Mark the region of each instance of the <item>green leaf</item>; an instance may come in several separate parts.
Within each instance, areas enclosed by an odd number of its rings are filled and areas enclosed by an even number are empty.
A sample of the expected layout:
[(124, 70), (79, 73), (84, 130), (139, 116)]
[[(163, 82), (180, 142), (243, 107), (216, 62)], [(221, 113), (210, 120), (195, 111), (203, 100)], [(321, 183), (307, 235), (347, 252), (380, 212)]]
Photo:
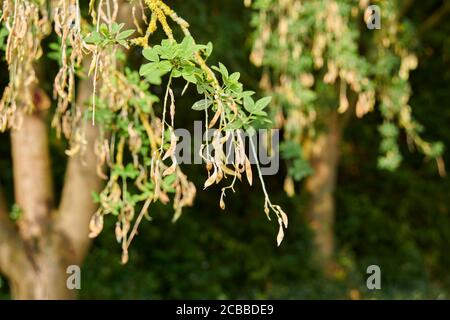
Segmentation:
[(117, 35), (116, 40), (123, 40), (127, 38), (132, 35), (135, 31), (136, 30), (128, 29), (130, 30), (126, 30), (121, 32)]
[(206, 46), (205, 52), (205, 56), (208, 57), (210, 56), (213, 50), (213, 46), (211, 42), (208, 42)]
[(197, 83), (197, 79), (196, 79), (195, 75), (191, 74), (192, 75), (186, 74), (184, 74), (182, 75), (185, 80), (192, 83), (196, 84)]
[(203, 99), (194, 103), (192, 107), (191, 107), (193, 110), (200, 111), (207, 109), (212, 103), (212, 101), (207, 99)]
[(247, 133), (249, 137), (252, 137), (255, 133), (256, 135), (256, 129), (252, 126), (251, 125), (246, 129), (246, 133)]
[(96, 31), (94, 31), (84, 39), (88, 43), (90, 43), (98, 45), (103, 39), (102, 35), (98, 32)]
[(109, 34), (109, 30), (107, 25), (104, 23), (101, 24), (99, 29), (102, 34), (107, 35)]
[(219, 62), (219, 66), (220, 67), (214, 66), (211, 68), (221, 73), (222, 77), (224, 80), (228, 78), (229, 76), (228, 70), (227, 69), (223, 64)]
[(181, 71), (177, 69), (173, 69), (171, 75), (174, 78), (178, 78), (182, 76), (182, 72)]
[(220, 71), (223, 77), (228, 78), (229, 76), (228, 70), (227, 69), (223, 64), (219, 62)]
[(166, 61), (155, 62), (151, 62), (147, 64), (141, 66), (140, 71), (139, 70), (140, 75), (146, 76), (146, 77), (153, 74), (157, 74), (160, 77), (172, 70), (172, 65), (169, 61), (165, 60)]
[(155, 65), (155, 63), (149, 63), (141, 66), (139, 70), (139, 74), (142, 76), (147, 76), (147, 75), (155, 73), (155, 72), (157, 69)]
[(201, 70), (190, 64), (185, 64), (183, 67), (182, 71), (182, 75), (185, 80), (192, 83), (196, 84), (197, 82), (196, 75), (195, 77), (195, 72), (201, 72)]
[(235, 72), (231, 74), (229, 78), (230, 82), (231, 81), (237, 82), (238, 81), (240, 77), (240, 73), (239, 72)]
[(256, 93), (253, 91), (244, 91), (239, 94), (237, 96), (239, 100), (242, 99), (246, 97), (250, 97)]
[(241, 129), (243, 126), (243, 121), (240, 119), (238, 119), (234, 121), (230, 123), (229, 123), (225, 126), (225, 130), (234, 130)]
[(116, 33), (120, 30), (120, 29), (119, 25), (115, 22), (114, 21), (111, 25), (111, 33), (115, 34)]
[(161, 73), (165, 74), (172, 70), (172, 63), (171, 65), (170, 61), (160, 61), (157, 66)]
[(253, 114), (259, 116), (266, 116), (268, 115), (267, 112), (258, 110), (253, 111)]
[(49, 59), (54, 60), (59, 62), (61, 58), (61, 56), (59, 52), (58, 52), (52, 51), (54, 52), (49, 52), (47, 55)]
[(195, 43), (194, 39), (190, 36), (186, 36), (183, 40), (181, 44), (180, 43), (180, 48), (182, 57), (189, 60), (192, 59), (193, 55), (195, 51)]
[(255, 105), (254, 101), (250, 96), (246, 96), (243, 98), (244, 104), (243, 103), (245, 110), (246, 110), (251, 113), (254, 111)]
[(114, 171), (123, 178), (127, 178), (134, 179), (139, 175), (139, 171), (135, 168), (134, 168), (133, 164), (130, 163), (129, 162), (125, 168), (123, 168), (120, 166), (116, 166), (114, 167)]
[(272, 98), (273, 97), (265, 97), (263, 98), (262, 98), (257, 101), (256, 102), (254, 107), (255, 109), (255, 111), (260, 111), (267, 107), (270, 102), (271, 102)]
[(158, 62), (160, 61), (159, 56), (155, 49), (153, 48), (145, 48), (142, 52), (143, 56), (148, 60), (154, 62)]
[(162, 81), (161, 77), (158, 74), (154, 73), (153, 74), (149, 74), (145, 76), (146, 80), (151, 84), (157, 85), (161, 85)]
[(126, 40), (117, 40), (118, 44), (119, 44), (124, 47), (127, 47), (127, 43)]

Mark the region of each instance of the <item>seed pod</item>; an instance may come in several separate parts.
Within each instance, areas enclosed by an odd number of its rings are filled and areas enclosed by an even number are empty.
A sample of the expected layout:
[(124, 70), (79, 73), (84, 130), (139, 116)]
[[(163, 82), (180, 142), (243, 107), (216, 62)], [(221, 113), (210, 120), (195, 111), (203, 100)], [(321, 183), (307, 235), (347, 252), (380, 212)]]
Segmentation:
[(279, 218), (278, 221), (279, 225), (279, 229), (277, 237), (277, 244), (279, 247), (284, 237), (284, 232), (282, 223), (283, 223), (281, 218)]
[(129, 257), (127, 252), (123, 252), (122, 255), (121, 262), (122, 264), (126, 264), (128, 262), (129, 258)]
[(217, 174), (217, 170), (218, 169), (214, 168), (214, 173), (205, 181), (204, 185), (204, 189), (205, 189), (210, 186), (216, 181)]
[(120, 243), (122, 239), (122, 230), (119, 222), (116, 222), (115, 230), (115, 234), (117, 242)]
[(219, 105), (217, 110), (213, 118), (210, 122), (208, 126), (208, 128), (212, 128), (216, 123), (222, 113), (222, 110), (221, 105)]
[(245, 164), (246, 176), (250, 186), (252, 185), (252, 171), (250, 162), (248, 158), (249, 157), (246, 157), (245, 162)]
[(89, 236), (90, 238), (94, 238), (102, 231), (103, 227), (103, 215), (99, 214), (101, 213), (96, 212), (92, 217), (90, 221), (89, 227), (90, 231)]
[(223, 171), (219, 168), (217, 172), (217, 176), (215, 182), (218, 183), (222, 180), (223, 176)]
[(219, 204), (221, 209), (224, 210), (225, 208), (225, 203), (223, 199), (224, 195), (224, 193), (221, 194), (223, 195), (221, 195)]
[(172, 128), (170, 128), (171, 139), (170, 142), (170, 146), (163, 157), (162, 160), (165, 160), (170, 157), (175, 153), (177, 142), (177, 138)]
[(206, 168), (208, 172), (211, 171), (211, 170), (213, 167), (212, 163), (209, 161), (206, 163)]
[(271, 220), (269, 215), (270, 211), (267, 205), (267, 203), (264, 208), (264, 211), (269, 221), (270, 220)]

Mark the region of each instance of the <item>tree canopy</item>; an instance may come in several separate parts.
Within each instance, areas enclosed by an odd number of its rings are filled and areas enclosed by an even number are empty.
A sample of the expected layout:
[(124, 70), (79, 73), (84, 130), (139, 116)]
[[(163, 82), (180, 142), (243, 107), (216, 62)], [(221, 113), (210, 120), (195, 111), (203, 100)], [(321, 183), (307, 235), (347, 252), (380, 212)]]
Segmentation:
[[(0, 140), (0, 273), (0, 297), (10, 291), (14, 298), (74, 298), (65, 286), (66, 267), (73, 264), (82, 265), (83, 289), (78, 293), (80, 298), (398, 298), (448, 297), (449, 278), (444, 274), (450, 263), (445, 253), (450, 241), (448, 179), (444, 176), (450, 138), (446, 128), (450, 114), (445, 104), (448, 94), (449, 64), (447, 15), (450, 7), (446, 1), (328, 1), (278, 0), (228, 1), (94, 0), (85, 3), (77, 0), (3, 0), (1, 10), (0, 48), (3, 54), (1, 67)], [(277, 175), (263, 176), (253, 139), (243, 140), (236, 130), (255, 137), (257, 129), (281, 129), (281, 166)], [(177, 127), (194, 131), (194, 121), (201, 121), (203, 131), (211, 135), (200, 143), (201, 166), (179, 162)], [(365, 287), (366, 266), (379, 264), (383, 273), (383, 291), (373, 292)], [(381, 29), (368, 29), (369, 5), (377, 4), (381, 15)]]

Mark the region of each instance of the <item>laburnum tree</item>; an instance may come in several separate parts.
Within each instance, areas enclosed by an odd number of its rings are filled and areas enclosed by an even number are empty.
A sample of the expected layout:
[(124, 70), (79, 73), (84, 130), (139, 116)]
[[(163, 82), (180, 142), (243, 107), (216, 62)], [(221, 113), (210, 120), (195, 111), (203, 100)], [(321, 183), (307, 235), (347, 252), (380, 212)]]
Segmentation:
[[(174, 221), (180, 217), (183, 207), (192, 205), (196, 192), (195, 186), (182, 171), (175, 155), (177, 140), (174, 123), (177, 109), (192, 107), (177, 104), (177, 96), (172, 88), (173, 79), (183, 80), (186, 87), (194, 87), (199, 97), (191, 109), (204, 113), (205, 131), (216, 129), (211, 139), (202, 141), (202, 156), (208, 173), (203, 188), (225, 181), (218, 206), (225, 208), (225, 194), (234, 191), (236, 180), (246, 180), (252, 185), (253, 177), (250, 154), (257, 156), (252, 139), (248, 150), (239, 136), (231, 133), (239, 128), (253, 135), (256, 128), (270, 125), (265, 109), (271, 98), (253, 99), (254, 92), (245, 90), (239, 80), (239, 73), (230, 73), (224, 65), (209, 66), (207, 60), (213, 48), (212, 44), (197, 44), (189, 30), (189, 24), (162, 0), (127, 1), (123, 0), (92, 0), (87, 3), (76, 0), (4, 0), (1, 7), (2, 47), (9, 72), (9, 82), (2, 94), (0, 105), (0, 130), (10, 132), (14, 178), (14, 204), (8, 204), (0, 193), (0, 270), (8, 279), (14, 299), (74, 298), (74, 291), (67, 290), (67, 266), (82, 263), (92, 239), (102, 231), (104, 219), (108, 216), (116, 218), (115, 235), (122, 248), (122, 263), (128, 262), (130, 245), (142, 220), (151, 216), (151, 204), (158, 201), (174, 207)], [(66, 139), (68, 160), (60, 201), (56, 204), (49, 150), (49, 130), (54, 130), (60, 139)], [(278, 246), (282, 240), (288, 220), (281, 207), (271, 202), (265, 188), (260, 169), (256, 163), (257, 177), (262, 184), (265, 197), (264, 211), (268, 218), (274, 216), (279, 225)], [(58, 62), (59, 69), (53, 81), (53, 92), (49, 95), (40, 85), (46, 75), (43, 54)], [(129, 51), (143, 55), (145, 63), (135, 70), (128, 61)], [(223, 147), (230, 138), (234, 156), (231, 162)], [(155, 95), (151, 89), (157, 86), (164, 89), (162, 97)], [(156, 30), (162, 30), (163, 39), (153, 36)]]
[[(418, 35), (437, 25), (450, 9), (449, 2), (444, 2), (418, 29), (407, 20), (407, 12), (413, 5), (411, 1), (323, 0), (308, 1), (298, 0), (256, 0), (244, 2), (255, 9), (252, 22), (255, 30), (253, 50), (250, 58), (255, 65), (262, 68), (263, 74), (260, 84), (266, 93), (273, 95), (271, 110), (276, 126), (283, 129), (284, 137), (281, 151), (288, 164), (288, 172), (285, 181), (285, 191), (293, 196), (301, 179), (309, 197), (306, 215), (315, 234), (316, 258), (326, 272), (332, 274), (334, 267), (334, 239), (333, 226), (335, 214), (334, 195), (343, 131), (351, 119), (361, 118), (368, 113), (376, 112), (380, 120), (379, 131), (381, 138), (378, 164), (381, 169), (394, 170), (402, 161), (398, 143), (400, 135), (405, 136), (410, 149), (416, 149), (424, 155), (426, 160), (435, 159), (440, 175), (446, 174), (442, 158), (443, 144), (426, 142), (421, 136), (424, 129), (414, 118), (408, 101), (411, 94), (408, 75), (418, 66), (418, 58), (414, 52), (418, 45)], [(381, 24), (379, 29), (368, 28), (375, 11), (368, 5), (377, 5)]]

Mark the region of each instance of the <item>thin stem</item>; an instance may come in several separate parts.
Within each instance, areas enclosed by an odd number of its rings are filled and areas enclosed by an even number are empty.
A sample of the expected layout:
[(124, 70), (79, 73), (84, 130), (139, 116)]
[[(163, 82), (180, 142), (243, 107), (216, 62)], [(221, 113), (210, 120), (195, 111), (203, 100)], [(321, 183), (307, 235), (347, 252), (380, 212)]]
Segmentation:
[(151, 204), (152, 198), (147, 198), (142, 208), (138, 217), (135, 222), (131, 233), (126, 244), (127, 251), (133, 239), (137, 233), (138, 228), (145, 214), (148, 210), (149, 205)]
[[(277, 215), (278, 216), (279, 215), (278, 211), (274, 206), (271, 201), (266, 188), (265, 182), (263, 178), (261, 169), (259, 164), (259, 160), (257, 156), (257, 154), (253, 141), (253, 140), (250, 136), (249, 143), (250, 141), (250, 146), (252, 150), (253, 156), (254, 154), (259, 179), (261, 183), (263, 192), (265, 197), (265, 204), (270, 206), (270, 207)], [(268, 212), (266, 212), (268, 218), (270, 221), (270, 218), (268, 214)]]

